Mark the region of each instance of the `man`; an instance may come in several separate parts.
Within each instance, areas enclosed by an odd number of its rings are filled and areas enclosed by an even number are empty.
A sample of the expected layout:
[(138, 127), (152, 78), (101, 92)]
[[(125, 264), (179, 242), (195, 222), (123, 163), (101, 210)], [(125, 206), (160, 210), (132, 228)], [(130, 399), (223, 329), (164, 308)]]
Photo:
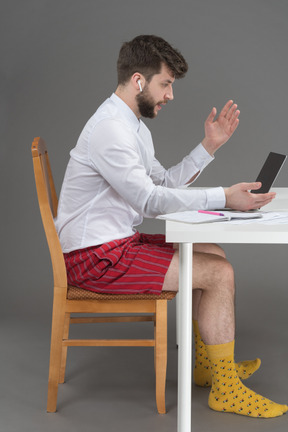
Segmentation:
[[(188, 68), (182, 55), (161, 38), (154, 36), (139, 36), (121, 47), (118, 62), (118, 85), (115, 93), (102, 104), (83, 129), (76, 146), (71, 153), (62, 188), (56, 223), (65, 258), (69, 283), (93, 291), (115, 293), (159, 293), (163, 290), (178, 291), (179, 251), (165, 241), (164, 236), (139, 234), (134, 228), (142, 222), (143, 217), (152, 217), (171, 212), (198, 209), (212, 209), (226, 207), (241, 210), (257, 209), (274, 199), (275, 193), (253, 194), (248, 191), (261, 187), (259, 183), (241, 183), (226, 189), (218, 188), (197, 191), (179, 187), (191, 183), (214, 158), (214, 153), (231, 137), (238, 125), (240, 113), (233, 101), (228, 101), (215, 121), (216, 109), (213, 108), (205, 123), (205, 136), (201, 143), (175, 167), (165, 170), (154, 156), (154, 148), (150, 132), (140, 119), (142, 117), (155, 118), (164, 105), (173, 99), (173, 84), (175, 80), (184, 76)], [(193, 318), (196, 346), (196, 367), (193, 375), (197, 385), (212, 386), (209, 398), (209, 405), (213, 410), (231, 412), (254, 417), (277, 417), (287, 411), (287, 406), (274, 403), (248, 389), (240, 380), (250, 376), (260, 366), (260, 360), (234, 364), (234, 273), (221, 248), (215, 245), (199, 245), (195, 245), (193, 261), (193, 300)]]

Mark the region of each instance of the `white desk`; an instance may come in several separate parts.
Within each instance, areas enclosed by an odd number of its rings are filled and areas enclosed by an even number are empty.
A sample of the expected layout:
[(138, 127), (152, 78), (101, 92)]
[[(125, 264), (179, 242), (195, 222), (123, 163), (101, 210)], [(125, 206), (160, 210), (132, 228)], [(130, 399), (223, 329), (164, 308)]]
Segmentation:
[[(270, 225), (255, 223), (239, 225), (227, 224), (223, 222), (204, 224), (192, 224), (170, 221), (166, 221), (166, 240), (169, 242), (178, 243), (180, 256), (179, 281), (179, 311), (181, 311), (178, 317), (179, 331), (178, 374), (178, 420), (177, 432), (191, 432), (191, 390), (192, 360), (191, 358), (192, 348), (192, 261), (193, 243), (224, 243), (283, 244), (288, 243), (288, 224)], [(263, 208), (263, 210), (272, 211), (284, 211), (288, 212), (288, 188), (273, 188), (277, 195), (273, 202)]]

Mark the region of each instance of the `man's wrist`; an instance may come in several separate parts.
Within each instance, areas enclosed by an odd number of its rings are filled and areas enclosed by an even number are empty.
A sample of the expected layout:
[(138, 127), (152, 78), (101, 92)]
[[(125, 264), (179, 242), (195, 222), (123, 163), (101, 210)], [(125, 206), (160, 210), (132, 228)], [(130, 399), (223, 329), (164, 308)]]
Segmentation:
[(214, 154), (216, 150), (211, 142), (205, 137), (201, 142), (206, 151), (212, 156), (214, 156)]
[(228, 198), (229, 193), (229, 189), (228, 191), (229, 188), (223, 188), (225, 196), (226, 204), (225, 203), (226, 207), (228, 207), (229, 197)]

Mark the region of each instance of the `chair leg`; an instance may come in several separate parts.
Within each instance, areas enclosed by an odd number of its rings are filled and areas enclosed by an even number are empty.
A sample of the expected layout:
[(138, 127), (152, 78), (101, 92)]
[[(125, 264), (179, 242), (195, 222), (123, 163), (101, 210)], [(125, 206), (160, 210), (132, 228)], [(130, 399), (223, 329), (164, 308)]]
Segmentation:
[[(59, 384), (63, 384), (65, 381), (65, 374), (67, 358), (67, 353), (68, 347), (62, 347), (61, 364), (60, 369), (59, 380)], [(65, 316), (64, 328), (63, 339), (68, 339), (69, 335), (70, 319), (70, 313), (66, 313)]]
[(155, 339), (155, 358), (156, 380), (156, 401), (158, 412), (162, 414), (166, 413), (165, 402), (166, 375), (167, 365), (167, 300), (156, 300), (156, 316)]
[(156, 312), (154, 315), (154, 338), (155, 342), (154, 353), (154, 370), (156, 375)]
[(56, 412), (57, 400), (58, 387), (60, 372), (61, 361), (62, 351), (62, 340), (64, 332), (65, 313), (63, 312), (62, 305), (62, 301), (57, 301), (54, 294), (54, 299), (52, 321), (51, 339), (50, 356), (49, 374), (48, 389), (47, 412)]

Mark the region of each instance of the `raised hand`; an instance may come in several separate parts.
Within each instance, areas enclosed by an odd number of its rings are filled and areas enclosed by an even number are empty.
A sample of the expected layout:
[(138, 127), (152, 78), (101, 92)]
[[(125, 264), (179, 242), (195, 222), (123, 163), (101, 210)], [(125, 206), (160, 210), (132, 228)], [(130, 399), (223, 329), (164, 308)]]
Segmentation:
[(230, 138), (236, 129), (239, 123), (239, 119), (238, 119), (240, 112), (237, 108), (236, 103), (235, 105), (231, 99), (225, 105), (221, 111), (217, 119), (215, 119), (217, 112), (216, 108), (214, 107), (205, 122), (205, 137), (202, 141), (202, 144), (208, 152), (212, 155)]

